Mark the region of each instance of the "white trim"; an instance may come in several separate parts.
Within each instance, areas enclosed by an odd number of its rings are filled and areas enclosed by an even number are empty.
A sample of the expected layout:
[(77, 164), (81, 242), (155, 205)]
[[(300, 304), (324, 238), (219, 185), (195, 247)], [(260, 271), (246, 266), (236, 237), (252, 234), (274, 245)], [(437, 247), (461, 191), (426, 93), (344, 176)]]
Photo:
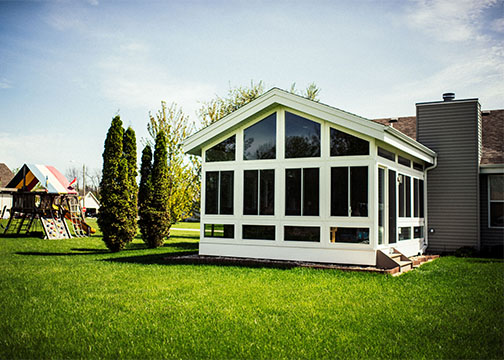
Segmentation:
[(504, 164), (482, 164), (484, 165), (480, 165), (480, 174), (504, 174)]
[(307, 115), (315, 117), (320, 120), (329, 122), (371, 137), (379, 139), (426, 162), (432, 163), (435, 152), (391, 127), (376, 123), (372, 121), (327, 105), (312, 101), (276, 88), (273, 88), (253, 101), (186, 139), (183, 146), (184, 152), (196, 155), (201, 155), (202, 149), (215, 139), (225, 133), (230, 133), (241, 126), (243, 122), (259, 115), (278, 105), (284, 106)]

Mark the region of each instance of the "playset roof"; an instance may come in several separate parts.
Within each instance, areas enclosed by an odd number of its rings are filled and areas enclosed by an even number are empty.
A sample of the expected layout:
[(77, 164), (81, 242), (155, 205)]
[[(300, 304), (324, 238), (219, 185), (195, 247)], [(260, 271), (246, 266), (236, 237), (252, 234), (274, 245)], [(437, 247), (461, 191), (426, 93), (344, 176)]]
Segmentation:
[(38, 183), (47, 193), (56, 194), (76, 194), (76, 191), (69, 187), (69, 183), (65, 176), (60, 173), (57, 169), (52, 166), (33, 164), (24, 164), (23, 166), (14, 177), (6, 186), (9, 188), (23, 189), (24, 186), (27, 191), (33, 190)]

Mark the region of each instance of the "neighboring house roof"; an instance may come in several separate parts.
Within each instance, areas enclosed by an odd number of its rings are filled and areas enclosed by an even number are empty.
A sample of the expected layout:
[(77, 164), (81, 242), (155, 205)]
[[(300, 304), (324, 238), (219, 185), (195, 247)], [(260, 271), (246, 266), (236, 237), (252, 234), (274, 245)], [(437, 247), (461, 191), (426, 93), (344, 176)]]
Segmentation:
[[(101, 205), (100, 204), (98, 200), (92, 192), (90, 192), (86, 194), (85, 199), (85, 207), (88, 209), (99, 209)], [(81, 206), (83, 206), (83, 201), (81, 198), (80, 201)]]
[(52, 166), (29, 164), (24, 164), (23, 166), (8, 184), (7, 187), (12, 188), (21, 189), (26, 185), (26, 190), (31, 191), (39, 184), (43, 188), (49, 193), (58, 194), (76, 194), (75, 190), (69, 188), (69, 183), (65, 176), (60, 173), (57, 169)]
[[(497, 110), (482, 110), (482, 146), (481, 163), (483, 165), (494, 164), (504, 164), (504, 109)], [(416, 116), (411, 116), (407, 117), (373, 119), (373, 121), (384, 125), (390, 125), (394, 128), (402, 132), (412, 138), (416, 139)], [(396, 122), (391, 122), (391, 120)]]
[(184, 141), (184, 151), (196, 155), (201, 155), (202, 149), (224, 133), (232, 132), (258, 114), (265, 112), (279, 105), (290, 108), (353, 130), (380, 140), (432, 164), (436, 155), (434, 151), (419, 143), (398, 130), (370, 120), (318, 102), (313, 101), (277, 88), (273, 88), (267, 92), (251, 102), (209, 126), (192, 135)]
[(482, 153), (481, 164), (504, 164), (504, 109), (497, 110), (483, 111), (482, 114)]
[(0, 163), (0, 188), (6, 187), (6, 186), (11, 180), (14, 176), (14, 175), (7, 165), (3, 163)]

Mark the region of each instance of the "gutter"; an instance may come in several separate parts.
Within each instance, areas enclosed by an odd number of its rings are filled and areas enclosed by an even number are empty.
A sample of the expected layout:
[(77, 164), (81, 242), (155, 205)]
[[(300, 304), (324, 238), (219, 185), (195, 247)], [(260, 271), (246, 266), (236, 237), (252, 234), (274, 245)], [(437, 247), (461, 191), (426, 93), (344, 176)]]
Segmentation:
[(421, 250), (423, 255), (428, 246), (428, 239), (429, 235), (428, 220), (428, 190), (427, 192), (428, 184), (428, 171), (435, 169), (437, 166), (437, 156), (434, 156), (434, 164), (424, 170), (424, 175), (425, 173), (424, 180), (424, 229), (425, 227), (424, 236), (424, 245)]

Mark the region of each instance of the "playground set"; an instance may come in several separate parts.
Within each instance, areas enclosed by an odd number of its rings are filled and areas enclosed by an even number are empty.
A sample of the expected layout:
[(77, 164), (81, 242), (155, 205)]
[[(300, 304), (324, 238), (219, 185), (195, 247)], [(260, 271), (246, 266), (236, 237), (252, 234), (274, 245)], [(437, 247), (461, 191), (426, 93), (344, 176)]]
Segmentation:
[[(3, 235), (12, 235), (29, 234), (39, 220), (46, 239), (67, 239), (72, 238), (72, 232), (74, 237), (85, 237), (97, 231), (86, 223), (79, 201), (77, 192), (71, 187), (67, 179), (54, 167), (43, 165), (25, 164), (8, 184), (6, 188), (1, 189), (0, 192), (11, 194), (13, 199), (8, 222), (3, 231)], [(4, 215), (6, 208), (1, 209), (0, 219)]]

